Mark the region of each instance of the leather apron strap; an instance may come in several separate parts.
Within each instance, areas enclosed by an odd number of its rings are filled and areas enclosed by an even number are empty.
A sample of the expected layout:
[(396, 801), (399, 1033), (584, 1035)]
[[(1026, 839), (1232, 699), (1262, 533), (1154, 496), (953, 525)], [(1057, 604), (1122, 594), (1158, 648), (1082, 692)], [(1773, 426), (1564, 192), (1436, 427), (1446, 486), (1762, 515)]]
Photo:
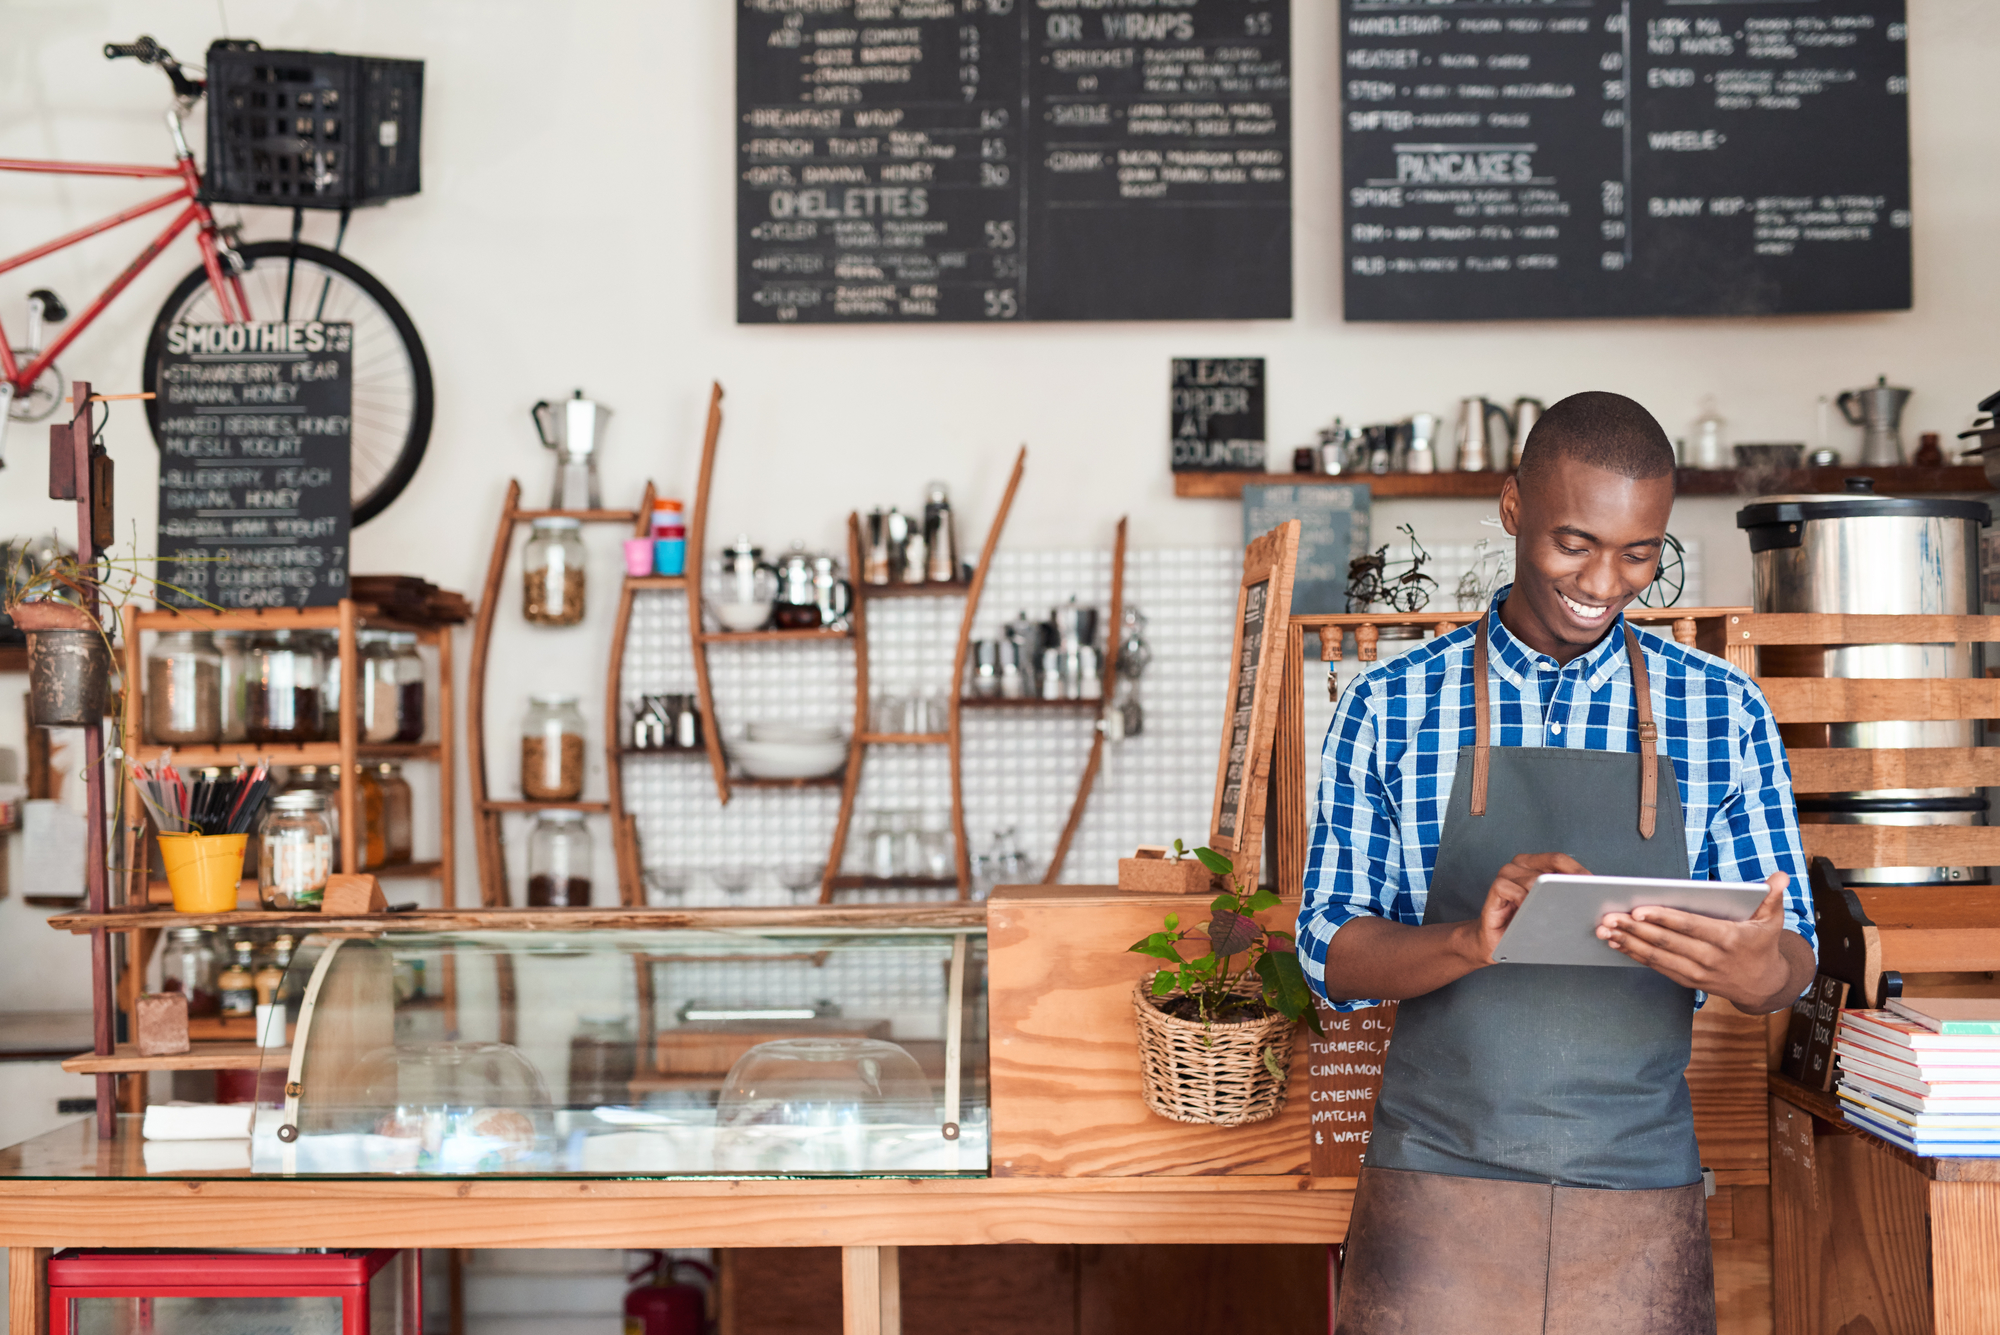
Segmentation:
[[(1640, 761), (1640, 785), (1638, 827), (1641, 838), (1652, 839), (1657, 827), (1657, 735), (1644, 656), (1631, 625), (1624, 626), (1635, 700)], [(1490, 764), (1490, 724), (1488, 634), (1486, 617), (1481, 617), (1475, 639), (1473, 668), (1475, 729), (1470, 809), (1473, 816), (1483, 816), (1486, 812)]]

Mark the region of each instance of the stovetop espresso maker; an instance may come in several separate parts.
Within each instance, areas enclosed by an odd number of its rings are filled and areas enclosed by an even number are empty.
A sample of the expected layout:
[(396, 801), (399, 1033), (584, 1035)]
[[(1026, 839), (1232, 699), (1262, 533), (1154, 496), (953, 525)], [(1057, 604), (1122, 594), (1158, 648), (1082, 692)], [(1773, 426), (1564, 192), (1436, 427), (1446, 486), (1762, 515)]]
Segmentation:
[(572, 399), (553, 404), (539, 400), (530, 411), (542, 446), (556, 452), (557, 460), (550, 508), (560, 510), (593, 510), (601, 508), (596, 458), (611, 411), (600, 403), (585, 399), (579, 388)]

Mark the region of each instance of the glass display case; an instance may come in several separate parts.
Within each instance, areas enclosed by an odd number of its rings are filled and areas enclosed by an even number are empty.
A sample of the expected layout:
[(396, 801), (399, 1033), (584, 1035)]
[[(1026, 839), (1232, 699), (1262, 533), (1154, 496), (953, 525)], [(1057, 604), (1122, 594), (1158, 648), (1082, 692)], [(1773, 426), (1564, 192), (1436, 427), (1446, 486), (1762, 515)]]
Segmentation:
[(294, 954), (284, 983), (290, 1043), (264, 1055), (251, 1171), (298, 1175), (985, 1176), (989, 1167), (983, 932), (979, 929), (775, 927), (657, 930), (394, 932), (364, 937), (311, 936)]

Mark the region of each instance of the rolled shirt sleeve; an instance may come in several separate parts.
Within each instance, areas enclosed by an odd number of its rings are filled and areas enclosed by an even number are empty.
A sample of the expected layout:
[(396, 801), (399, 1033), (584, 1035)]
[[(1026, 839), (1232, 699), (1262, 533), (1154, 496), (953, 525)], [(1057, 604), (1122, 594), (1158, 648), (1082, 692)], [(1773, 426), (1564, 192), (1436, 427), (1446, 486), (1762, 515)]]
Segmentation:
[(1408, 897), (1397, 893), (1401, 878), (1394, 870), (1401, 842), (1398, 815), (1379, 771), (1373, 706), (1375, 685), (1365, 676), (1344, 692), (1323, 746), (1311, 844), (1305, 875), (1298, 938), (1304, 970), (1314, 991), (1336, 1010), (1355, 1010), (1379, 1004), (1376, 1000), (1329, 998), (1325, 987), (1325, 958), (1333, 935), (1342, 925), (1359, 916), (1421, 922), (1421, 911), (1410, 917)]

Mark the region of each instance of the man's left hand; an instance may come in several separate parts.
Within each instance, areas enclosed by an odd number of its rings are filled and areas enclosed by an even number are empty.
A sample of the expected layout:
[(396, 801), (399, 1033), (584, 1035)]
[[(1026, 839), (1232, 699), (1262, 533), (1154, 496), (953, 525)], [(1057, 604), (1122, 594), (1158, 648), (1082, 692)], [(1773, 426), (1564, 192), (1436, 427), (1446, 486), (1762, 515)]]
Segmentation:
[(1642, 906), (1629, 913), (1606, 914), (1595, 931), (1597, 937), (1625, 955), (1686, 987), (1722, 997), (1749, 1013), (1764, 1013), (1789, 1003), (1810, 979), (1810, 951), (1802, 940), (1797, 943), (1807, 956), (1805, 974), (1792, 986), (1800, 965), (1783, 946), (1785, 892), (1790, 877), (1775, 872), (1767, 879), (1768, 893), (1750, 918), (1737, 923), (1659, 906)]

